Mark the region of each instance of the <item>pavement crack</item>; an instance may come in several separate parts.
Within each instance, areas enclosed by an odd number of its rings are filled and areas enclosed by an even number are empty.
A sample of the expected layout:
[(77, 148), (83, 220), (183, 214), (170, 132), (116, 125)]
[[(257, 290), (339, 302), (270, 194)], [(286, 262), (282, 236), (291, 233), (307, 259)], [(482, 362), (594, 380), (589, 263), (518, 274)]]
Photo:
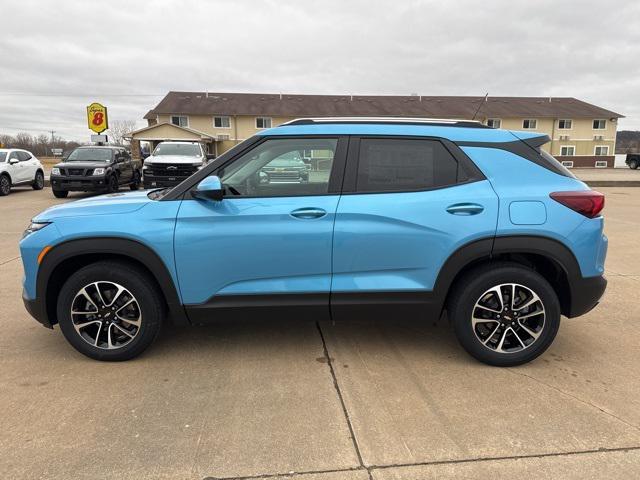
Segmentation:
[(354, 428), (342, 393), (338, 383), (333, 362), (329, 354), (327, 344), (319, 322), (315, 322), (322, 342), (324, 356), (332, 377), (335, 389), (339, 399), (350, 434), (355, 452), (361, 469), (365, 469), (367, 471), (369, 479), (373, 480), (372, 474), (369, 468), (364, 463), (360, 448), (356, 437)]
[(635, 430), (640, 431), (640, 427), (629, 422), (611, 412), (610, 412), (599, 406), (561, 389), (551, 384), (545, 382), (537, 378), (522, 372), (519, 372), (512, 369), (507, 369), (507, 371), (513, 374), (525, 377), (554, 390), (577, 401), (596, 409), (602, 413), (613, 418)]
[(276, 473), (264, 474), (258, 474), (246, 476), (217, 477), (213, 476), (207, 476), (202, 480), (256, 480), (278, 478), (293, 478), (306, 475), (316, 475), (336, 473), (342, 473), (367, 470), (365, 467), (356, 467), (352, 468), (343, 468), (320, 470), (313, 470), (297, 472)]
[(627, 452), (640, 450), (640, 446), (628, 446), (630, 447), (608, 448), (603, 448), (573, 451), (563, 452), (555, 452), (534, 454), (505, 456), (485, 457), (481, 457), (445, 460), (438, 460), (421, 462), (401, 463), (378, 465), (371, 465), (370, 470), (382, 470), (395, 468), (455, 464), (511, 460), (534, 459), (541, 458), (574, 456), (601, 453)]
[(22, 257), (18, 256), (13, 258), (12, 258), (8, 260), (4, 261), (0, 263), (0, 266), (4, 265), (19, 259)]

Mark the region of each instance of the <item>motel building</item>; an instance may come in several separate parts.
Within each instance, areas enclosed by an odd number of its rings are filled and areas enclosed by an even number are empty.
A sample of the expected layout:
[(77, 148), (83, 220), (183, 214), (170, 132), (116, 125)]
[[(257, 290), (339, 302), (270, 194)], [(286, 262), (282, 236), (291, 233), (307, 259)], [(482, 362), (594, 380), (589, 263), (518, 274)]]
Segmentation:
[(140, 157), (140, 145), (145, 142), (150, 150), (163, 140), (178, 140), (197, 141), (205, 144), (209, 152), (219, 155), (261, 130), (273, 127), (294, 119), (304, 117), (404, 117), (470, 119), (474, 118), (491, 127), (536, 132), (549, 135), (551, 141), (542, 147), (569, 167), (613, 167), (617, 126), (621, 114), (569, 97), (515, 97), (399, 96), (315, 95), (177, 92), (171, 91), (145, 117), (149, 126), (129, 133), (126, 137), (130, 140), (133, 157)]

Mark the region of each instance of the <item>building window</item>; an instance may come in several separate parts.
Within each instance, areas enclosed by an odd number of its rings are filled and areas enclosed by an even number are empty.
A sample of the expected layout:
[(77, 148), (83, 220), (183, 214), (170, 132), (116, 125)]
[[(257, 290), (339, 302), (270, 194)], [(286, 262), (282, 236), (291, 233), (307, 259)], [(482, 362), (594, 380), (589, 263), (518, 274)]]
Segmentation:
[(607, 145), (603, 146), (595, 146), (594, 153), (594, 155), (599, 156), (605, 156), (609, 154), (609, 146), (605, 146)]
[(493, 118), (489, 118), (491, 119), (487, 119), (487, 126), (491, 128), (495, 128), (497, 129), (501, 128), (501, 119)]
[(271, 128), (272, 124), (272, 119), (269, 117), (257, 117), (256, 120), (256, 128), (258, 129), (262, 129)]
[(524, 119), (523, 122), (523, 129), (536, 129), (537, 127), (537, 120), (535, 119)]
[(574, 156), (575, 154), (575, 146), (561, 146), (560, 156)]
[(214, 127), (217, 128), (230, 128), (230, 117), (226, 116), (221, 116), (219, 117), (214, 117)]
[(568, 130), (572, 129), (572, 120), (570, 119), (560, 119), (558, 122), (558, 129), (564, 130)]
[(593, 120), (593, 129), (596, 130), (601, 130), (606, 129), (606, 120), (604, 119), (597, 119)]
[(171, 123), (174, 125), (181, 127), (188, 127), (188, 117), (186, 116), (171, 116)]

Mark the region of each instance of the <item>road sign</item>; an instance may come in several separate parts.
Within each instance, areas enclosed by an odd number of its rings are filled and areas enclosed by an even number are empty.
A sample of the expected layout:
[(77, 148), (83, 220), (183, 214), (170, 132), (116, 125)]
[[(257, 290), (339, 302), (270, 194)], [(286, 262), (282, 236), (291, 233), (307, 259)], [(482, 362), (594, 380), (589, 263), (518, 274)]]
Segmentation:
[(98, 143), (107, 143), (108, 141), (108, 139), (107, 135), (91, 135), (91, 142)]
[(99, 134), (108, 129), (108, 123), (107, 108), (99, 103), (94, 102), (87, 107), (87, 112), (88, 128), (98, 134)]

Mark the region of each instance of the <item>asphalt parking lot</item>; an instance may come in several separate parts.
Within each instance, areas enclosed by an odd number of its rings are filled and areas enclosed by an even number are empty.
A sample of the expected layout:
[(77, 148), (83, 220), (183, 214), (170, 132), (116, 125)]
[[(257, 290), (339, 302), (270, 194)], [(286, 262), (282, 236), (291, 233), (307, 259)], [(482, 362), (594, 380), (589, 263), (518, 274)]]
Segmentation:
[[(155, 345), (136, 360), (115, 365), (86, 359), (67, 344), (59, 330), (46, 330), (29, 317), (22, 304), (18, 241), (31, 216), (57, 202), (49, 190), (16, 189), (0, 201), (0, 470), (5, 478), (90, 479), (100, 478), (171, 479), (236, 478), (292, 478), (300, 480), (474, 478), (512, 479), (516, 476), (577, 479), (640, 478), (640, 258), (637, 247), (640, 234), (640, 188), (599, 188), (607, 194), (606, 225), (610, 246), (607, 264), (609, 287), (601, 306), (582, 318), (563, 321), (557, 339), (547, 353), (529, 365), (502, 370), (477, 363), (460, 348), (446, 322), (419, 323), (409, 318), (343, 324), (296, 322), (221, 323), (207, 328), (166, 328)], [(73, 193), (67, 202), (81, 196)]]

